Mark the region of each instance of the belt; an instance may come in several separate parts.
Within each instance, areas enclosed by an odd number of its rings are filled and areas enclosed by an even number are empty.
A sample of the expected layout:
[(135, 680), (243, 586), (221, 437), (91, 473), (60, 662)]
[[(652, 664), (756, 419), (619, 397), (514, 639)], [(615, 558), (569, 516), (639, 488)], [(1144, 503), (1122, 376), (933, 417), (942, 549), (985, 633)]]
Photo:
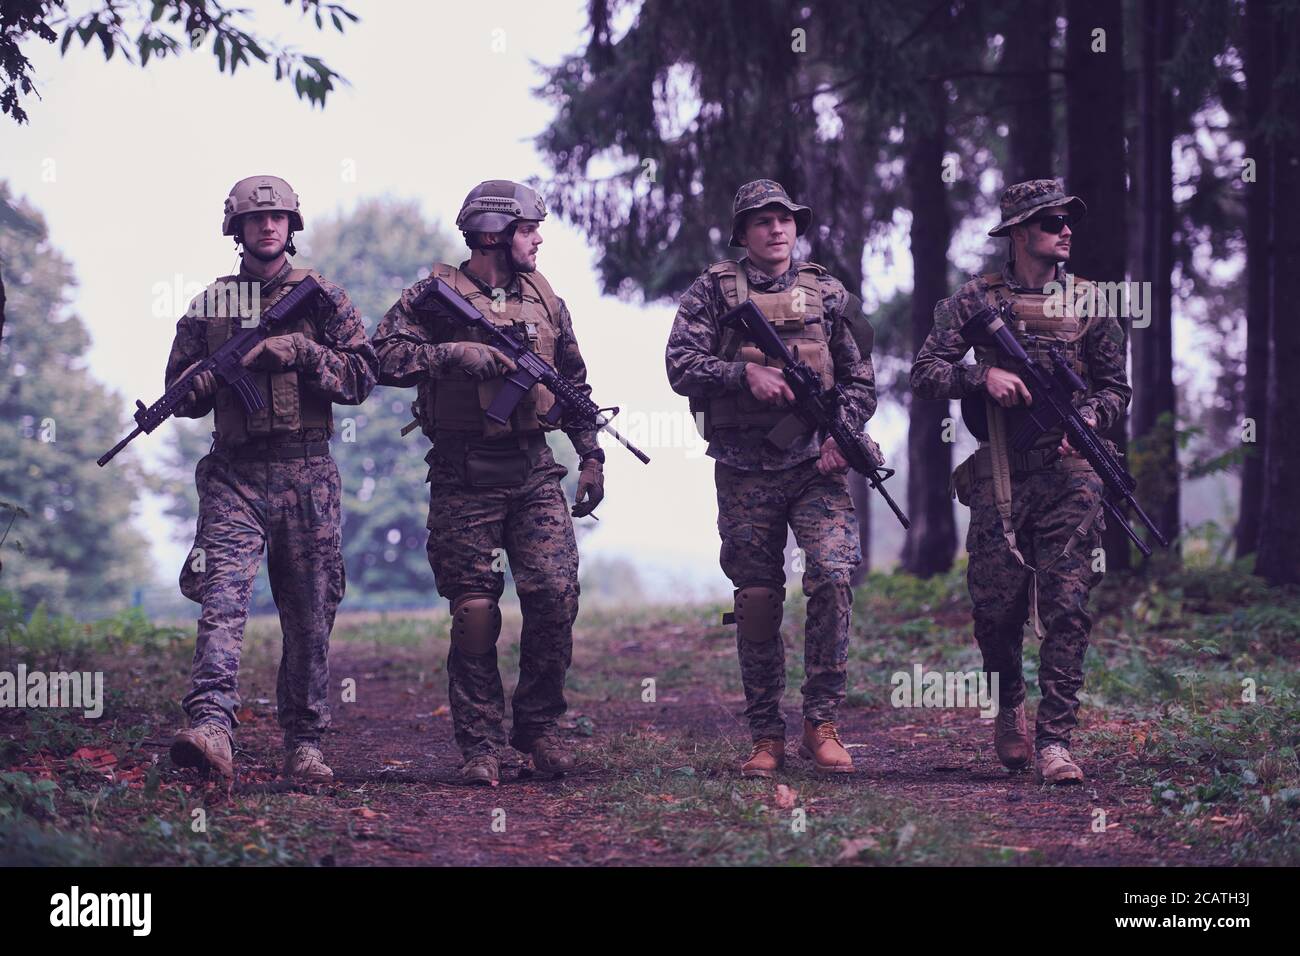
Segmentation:
[(453, 449), (463, 449), (468, 450), (479, 449), (502, 450), (507, 449), (534, 450), (548, 444), (545, 432), (540, 430), (516, 433), (495, 438), (484, 438), (478, 434), (436, 429), (433, 441), (434, 447), (447, 451)]
[(329, 441), (318, 441), (316, 442), (291, 442), (268, 444), (246, 444), (227, 449), (217, 449), (233, 460), (283, 460), (304, 459), (329, 455)]
[[(1031, 449), (1025, 452), (1010, 452), (1011, 473), (1018, 474), (1060, 468), (1067, 471), (1092, 469), (1084, 458), (1061, 458), (1058, 454), (1056, 448)], [(992, 458), (991, 448), (983, 444), (976, 452), (974, 462), (974, 475), (976, 479), (992, 477)]]

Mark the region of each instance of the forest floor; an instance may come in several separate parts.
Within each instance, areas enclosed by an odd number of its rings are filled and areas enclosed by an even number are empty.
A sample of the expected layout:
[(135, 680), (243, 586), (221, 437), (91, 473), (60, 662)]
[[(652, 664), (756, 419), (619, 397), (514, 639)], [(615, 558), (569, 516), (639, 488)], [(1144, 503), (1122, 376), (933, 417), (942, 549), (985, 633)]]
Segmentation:
[[(578, 770), (555, 780), (531, 773), (525, 756), (505, 762), (499, 788), (463, 786), (445, 695), (446, 615), (341, 614), (331, 651), (334, 723), (322, 746), (337, 780), (315, 789), (289, 786), (278, 778), (283, 755), (273, 699), (280, 633), (272, 617), (250, 621), (243, 662), (235, 786), (231, 790), (170, 765), (166, 744), (179, 726), (193, 633), (128, 616), (88, 626), (39, 616), (7, 625), (10, 662), (47, 670), (103, 670), (108, 704), (96, 721), (54, 710), (0, 710), (0, 863), (408, 865), (793, 864), (1024, 864), (1075, 865), (1295, 864), (1300, 862), (1300, 769), (1297, 765), (1300, 595), (1268, 590), (1238, 570), (1220, 568), (1171, 574), (1154, 587), (1136, 578), (1109, 580), (1093, 599), (1098, 611), (1074, 753), (1088, 776), (1083, 786), (1049, 788), (1001, 767), (993, 752), (991, 723), (972, 710), (891, 707), (892, 675), (914, 669), (964, 671), (978, 668), (962, 571), (930, 581), (876, 574), (856, 593), (849, 686), (839, 725), (858, 772), (828, 780), (794, 754), (800, 725), (802, 598), (786, 606), (788, 766), (775, 780), (742, 780), (736, 768), (749, 749), (732, 627), (719, 626), (721, 606), (585, 610), (579, 615), (563, 731), (582, 757)], [(507, 611), (500, 660), (508, 692), (517, 672), (518, 612)], [(1036, 702), (1036, 640), (1025, 639), (1031, 722)], [(355, 703), (340, 700), (347, 681), (355, 681)]]

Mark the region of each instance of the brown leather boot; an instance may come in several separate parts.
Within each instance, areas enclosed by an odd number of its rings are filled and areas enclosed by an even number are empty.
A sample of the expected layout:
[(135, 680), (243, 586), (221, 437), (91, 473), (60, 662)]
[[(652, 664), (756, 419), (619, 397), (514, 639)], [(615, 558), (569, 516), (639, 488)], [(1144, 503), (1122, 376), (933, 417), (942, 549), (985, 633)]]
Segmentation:
[(1084, 774), (1065, 747), (1060, 744), (1049, 744), (1038, 752), (1036, 775), (1039, 782), (1046, 784), (1081, 784), (1084, 780)]
[(743, 777), (752, 777), (769, 778), (784, 767), (785, 740), (776, 738), (764, 738), (755, 742), (749, 758), (742, 764), (741, 771)]
[(562, 774), (574, 769), (577, 763), (576, 756), (556, 734), (545, 734), (535, 740), (529, 750), (533, 760), (534, 767), (539, 773), (555, 775)]
[(191, 767), (213, 772), (226, 779), (233, 779), (233, 767), (231, 739), (227, 730), (216, 721), (205, 721), (192, 728), (178, 732), (174, 738), (169, 752), (173, 764), (180, 767)]
[(798, 751), (800, 756), (814, 761), (816, 773), (855, 773), (852, 759), (843, 746), (833, 723), (828, 721), (817, 725), (805, 719), (803, 733)]
[(302, 783), (330, 783), (335, 778), (332, 769), (324, 762), (323, 755), (319, 748), (312, 744), (299, 744), (287, 753), (282, 775)]
[(1013, 708), (1000, 708), (994, 720), (994, 740), (996, 753), (1002, 764), (1008, 769), (1017, 770), (1025, 768), (1032, 757), (1032, 743), (1028, 735), (1024, 702)]

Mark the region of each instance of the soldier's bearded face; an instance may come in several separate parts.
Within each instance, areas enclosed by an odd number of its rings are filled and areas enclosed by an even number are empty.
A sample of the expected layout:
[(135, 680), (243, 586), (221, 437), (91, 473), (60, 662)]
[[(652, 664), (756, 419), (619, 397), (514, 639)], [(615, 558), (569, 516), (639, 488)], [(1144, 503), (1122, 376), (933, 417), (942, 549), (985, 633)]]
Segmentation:
[(759, 265), (767, 264), (771, 265), (780, 264), (790, 258), (796, 234), (796, 225), (793, 213), (783, 207), (771, 209), (761, 209), (751, 215), (745, 225), (743, 240), (750, 259)]
[[(1069, 226), (1065, 226), (1059, 234), (1046, 233), (1036, 222), (1027, 224), (1026, 236), (1027, 240), (1026, 250), (1029, 256), (1045, 260), (1049, 259), (1055, 262), (1068, 262), (1070, 257), (1072, 233)], [(1064, 206), (1052, 206), (1039, 211), (1034, 216), (1066, 215), (1070, 211)]]
[(246, 253), (263, 262), (273, 261), (284, 252), (289, 233), (289, 226), (288, 214), (282, 211), (247, 213), (242, 217), (241, 226), (243, 246)]
[(511, 243), (510, 250), (512, 265), (516, 272), (530, 273), (536, 270), (538, 249), (542, 241), (538, 222), (520, 222), (515, 231)]

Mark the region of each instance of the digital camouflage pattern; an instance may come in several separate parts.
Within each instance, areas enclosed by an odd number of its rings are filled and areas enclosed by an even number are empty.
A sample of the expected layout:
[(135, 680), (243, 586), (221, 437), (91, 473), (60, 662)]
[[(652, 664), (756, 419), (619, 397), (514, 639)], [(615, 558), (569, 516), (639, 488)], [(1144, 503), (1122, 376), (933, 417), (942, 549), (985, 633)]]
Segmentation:
[[(910, 377), (912, 390), (922, 399), (959, 399), (976, 394), (983, 394), (989, 366), (982, 363), (962, 364), (962, 359), (971, 348), (960, 335), (961, 324), (987, 305), (988, 285), (977, 276), (962, 285), (952, 297), (942, 300), (935, 306), (933, 327), (915, 360)], [(1123, 328), (1114, 316), (1097, 316), (1091, 320), (1084, 342), (1083, 355), (1088, 370), (1084, 376), (1090, 392), (1079, 408), (1090, 408), (1096, 417), (1098, 431), (1103, 433), (1115, 423), (1128, 405), (1132, 392), (1127, 379)], [(1027, 291), (1015, 278), (1008, 262), (1003, 268), (1002, 274), (1010, 292)], [(1067, 277), (1064, 269), (1058, 266), (1055, 281), (1065, 284)]]
[[(299, 356), (297, 366), (302, 384), (338, 404), (359, 405), (376, 385), (378, 362), (358, 312), (342, 287), (322, 278), (319, 282), (329, 303), (319, 303), (309, 319), (315, 330), (315, 341), (306, 343), (306, 354)], [(166, 371), (166, 382), (173, 382), (192, 364), (208, 355), (207, 335), (203, 296), (192, 301), (184, 316), (178, 320)], [(241, 266), (236, 281), (259, 284), (263, 307), (271, 302), (275, 289), (292, 269), (287, 261), (284, 268), (273, 278), (264, 282)], [(203, 418), (212, 411), (215, 400), (214, 394), (192, 406), (178, 409), (177, 416)]]
[[(578, 609), (578, 554), (569, 507), (559, 482), (568, 471), (556, 462), (543, 440), (531, 443), (523, 483), (498, 488), (467, 484), (463, 467), (467, 447), (486, 447), (500, 454), (519, 447), (515, 438), (500, 440), (467, 439), (440, 431), (422, 404), (414, 410), (424, 432), (435, 444), (428, 457), (430, 491), (428, 555), (439, 594), (452, 602), (463, 594), (502, 595), (505, 586), (500, 563), (494, 568), (494, 549), (504, 549), (521, 607), (520, 675), (511, 703), (514, 724), (508, 743), (526, 753), (534, 740), (552, 731), (567, 707), (562, 690), (572, 651), (572, 629)], [(404, 292), (381, 321), (374, 338), (380, 364), (380, 383), (402, 387), (423, 384), (444, 372), (446, 344), (464, 340), (463, 328), (435, 304), (417, 311), (410, 306), (430, 280), (426, 277)], [(495, 648), (478, 656), (453, 645), (448, 654), (449, 697), (457, 743), (466, 759), (496, 754), (504, 744), (504, 696)], [(556, 369), (589, 396), (586, 371), (566, 305), (560, 300)], [(563, 428), (581, 459), (604, 456), (593, 429)], [(507, 299), (522, 299), (521, 279), (514, 275), (504, 290)], [(487, 293), (490, 288), (461, 264), (460, 269)]]
[[(1044, 635), (1039, 652), (1039, 684), (1041, 696), (1036, 722), (1036, 749), (1055, 742), (1067, 746), (1077, 721), (1084, 657), (1089, 641), (1091, 618), (1087, 606), (1090, 591), (1103, 575), (1093, 570), (1094, 550), (1100, 547), (1104, 520), (1099, 512), (1087, 537), (1075, 541), (1068, 554), (1058, 559), (1073, 533), (1099, 501), (1103, 481), (1091, 470), (1066, 470), (1057, 466), (1012, 477), (1013, 524), (1021, 551), (1029, 565), (1040, 569), (1036, 598)], [(1007, 546), (994, 499), (992, 478), (981, 478), (973, 484), (970, 523), (967, 536), (969, 590), (972, 598), (975, 639), (981, 650), (986, 672), (998, 674), (999, 708), (1013, 708), (1025, 700), (1025, 685), (1022, 672), (1022, 634), (1029, 613), (1030, 573), (1017, 562)]]
[[(787, 528), (792, 528), (805, 557), (804, 592), (808, 597), (804, 653), (807, 678), (802, 689), (805, 718), (818, 722), (831, 721), (844, 694), (851, 590), (848, 577), (861, 558), (857, 524), (844, 475), (823, 476), (815, 469), (822, 440), (815, 434), (783, 451), (765, 440), (766, 427), (715, 428), (707, 452), (715, 461), (721, 567), (736, 589), (752, 586), (784, 587)], [(746, 389), (744, 363), (719, 358), (721, 331), (717, 321), (728, 309), (725, 296), (707, 270), (683, 294), (666, 348), (666, 369), (672, 389), (682, 395), (705, 398), (730, 390)], [(846, 390), (844, 417), (851, 428), (860, 432), (877, 407), (871, 355), (862, 356), (844, 315), (851, 298), (841, 282), (825, 273), (819, 275), (826, 335), (836, 382)], [(741, 639), (737, 628), (738, 652), (747, 704), (746, 713), (754, 739), (785, 736), (780, 706), (785, 684), (784, 646), (779, 636), (767, 645)], [(775, 280), (744, 259), (740, 260), (751, 289), (759, 293), (791, 291), (799, 280), (798, 261)]]
[(193, 725), (212, 720), (232, 729), (238, 726), (238, 672), (250, 594), (265, 548), (269, 581), (281, 621), (283, 645), (277, 683), (277, 714), (286, 746), (318, 742), (330, 719), (328, 700), (328, 645), (336, 610), (345, 590), (345, 575), (340, 536), (340, 475), (330, 455), (286, 461), (234, 460), (217, 450), (201, 459), (195, 471), (201, 509), (193, 548), (181, 572), (181, 591), (202, 606), (189, 692), (181, 703)]
[[(503, 565), (493, 551), (504, 548), (522, 611), (518, 682), (511, 701), (513, 725), (509, 743), (526, 753), (535, 739), (551, 731), (567, 708), (563, 687), (572, 652), (572, 628), (579, 608), (578, 553), (569, 506), (559, 483), (566, 473), (544, 444), (532, 454), (533, 464), (527, 480), (517, 487), (473, 487), (465, 483), (457, 466), (431, 451), (428, 555), (439, 594), (453, 603), (461, 594), (487, 594), (499, 599), (504, 591)], [(464, 756), (496, 755), (504, 744), (504, 695), (495, 646), (484, 654), (471, 654), (453, 643), (448, 656), (448, 687), (456, 741)]]
[[(1058, 461), (1046, 469), (1012, 475), (1013, 522), (1018, 543), (1028, 565), (1038, 568), (1038, 607), (1043, 629), (1039, 682), (1042, 696), (1037, 723), (1037, 748), (1054, 742), (1067, 745), (1075, 723), (1091, 620), (1086, 607), (1089, 591), (1101, 578), (1091, 567), (1103, 520), (1099, 514), (1087, 538), (1076, 542), (1069, 555), (1047, 566), (1097, 502), (1102, 482), (1091, 470), (1071, 470)], [(990, 477), (974, 482), (968, 538), (968, 584), (974, 606), (975, 635), (988, 671), (999, 673), (1000, 706), (1014, 706), (1024, 699), (1021, 657), (1023, 627), (1029, 617), (1030, 575), (1014, 558), (1003, 535)], [(919, 399), (948, 400), (983, 393), (989, 365), (961, 363), (970, 346), (959, 335), (960, 326), (987, 303), (987, 283), (976, 277), (935, 306), (934, 324), (911, 369), (911, 387)], [(1114, 316), (1093, 317), (1080, 350), (1089, 391), (1078, 407), (1092, 410), (1100, 433), (1111, 427), (1126, 408), (1132, 393), (1126, 375), (1123, 330)], [(1027, 291), (1016, 282), (1009, 262), (1002, 273), (1011, 292)], [(1064, 283), (1067, 275), (1058, 265), (1055, 280)]]
[[(182, 704), (192, 725), (211, 720), (231, 730), (237, 726), (239, 660), (252, 585), (265, 547), (272, 593), (281, 618), (283, 649), (277, 688), (277, 711), (287, 745), (316, 742), (329, 722), (327, 652), (335, 611), (346, 587), (341, 545), (340, 481), (337, 468), (329, 455), (272, 461), (267, 454), (243, 459), (233, 453), (259, 454), (252, 444), (236, 450), (219, 441), (195, 468), (200, 511), (194, 546), (181, 573), (181, 592), (202, 605), (190, 689)], [(325, 280), (321, 284), (329, 301), (320, 303), (310, 319), (314, 338), (298, 356), (300, 384), (339, 404), (360, 405), (376, 383), (377, 361), (358, 314), (342, 288)], [(207, 333), (198, 299), (178, 322), (165, 377), (169, 383), (207, 352)], [(305, 429), (275, 437), (278, 442), (325, 442), (330, 437), (326, 429)], [(181, 412), (188, 417), (204, 417), (214, 406), (212, 396)], [(265, 302), (289, 269), (263, 285)], [(260, 281), (241, 268), (240, 280)]]
[[(804, 650), (803, 716), (814, 722), (833, 721), (846, 689), (846, 669), (852, 593), (849, 576), (861, 560), (858, 529), (845, 475), (820, 475), (814, 460), (780, 471), (742, 470), (718, 461), (715, 465), (722, 570), (737, 589), (758, 585), (781, 589), (785, 583), (784, 556), (788, 525), (804, 555), (803, 593), (807, 598)], [(769, 643), (740, 639), (738, 627), (737, 644), (747, 705), (745, 711), (754, 740), (772, 736), (784, 740), (784, 723), (780, 707), (785, 684), (784, 643), (779, 636)]]
[[(726, 361), (718, 356), (722, 332), (717, 321), (727, 310), (727, 302), (715, 279), (706, 271), (683, 294), (668, 340), (665, 357), (668, 379), (673, 390), (683, 396), (705, 398), (727, 392), (747, 389), (744, 361)], [(851, 297), (840, 280), (824, 273), (816, 277), (822, 292), (824, 322), (830, 323), (826, 332), (837, 383), (844, 387), (847, 398), (844, 417), (851, 428), (860, 432), (876, 408), (874, 371), (870, 355), (862, 356), (846, 322), (845, 312)], [(765, 427), (716, 428), (706, 451), (709, 456), (734, 467), (745, 469), (781, 470), (819, 456), (821, 442), (815, 434), (783, 451), (765, 440)], [(787, 272), (775, 279), (758, 270), (746, 257), (740, 261), (752, 290), (759, 293), (791, 291), (798, 282), (798, 262), (793, 262)]]
[[(448, 354), (446, 344), (467, 340), (463, 325), (454, 320), (435, 302), (417, 311), (411, 306), (432, 279), (425, 277), (406, 290), (378, 324), (373, 342), (378, 355), (381, 384), (399, 387), (417, 386), (443, 374)], [(567, 307), (561, 298), (557, 322), (561, 335), (556, 344), (556, 370), (589, 398), (592, 389), (586, 382), (587, 370), (578, 346)], [(594, 455), (603, 458), (595, 430), (561, 426), (582, 459)], [(503, 291), (507, 300), (522, 301), (522, 283), (518, 276), (513, 276)], [(425, 434), (432, 439), (436, 437), (436, 425), (420, 407), (415, 410)], [(467, 260), (457, 267), (486, 293), (491, 294), (493, 289), (466, 268)]]
[(1053, 206), (1067, 206), (1070, 214), (1081, 220), (1086, 213), (1086, 205), (1079, 197), (1066, 195), (1060, 182), (1054, 179), (1040, 179), (1014, 184), (1005, 189), (999, 201), (1001, 220), (989, 233), (990, 237), (1004, 236), (1010, 227), (1024, 221), (1040, 209)]
[(806, 232), (811, 220), (811, 208), (793, 202), (782, 185), (774, 180), (761, 179), (742, 185), (737, 192), (733, 204), (733, 215), (730, 245), (739, 246), (741, 220), (745, 213), (773, 204), (778, 204), (788, 209), (794, 214), (796, 226), (796, 235), (801, 235)]

